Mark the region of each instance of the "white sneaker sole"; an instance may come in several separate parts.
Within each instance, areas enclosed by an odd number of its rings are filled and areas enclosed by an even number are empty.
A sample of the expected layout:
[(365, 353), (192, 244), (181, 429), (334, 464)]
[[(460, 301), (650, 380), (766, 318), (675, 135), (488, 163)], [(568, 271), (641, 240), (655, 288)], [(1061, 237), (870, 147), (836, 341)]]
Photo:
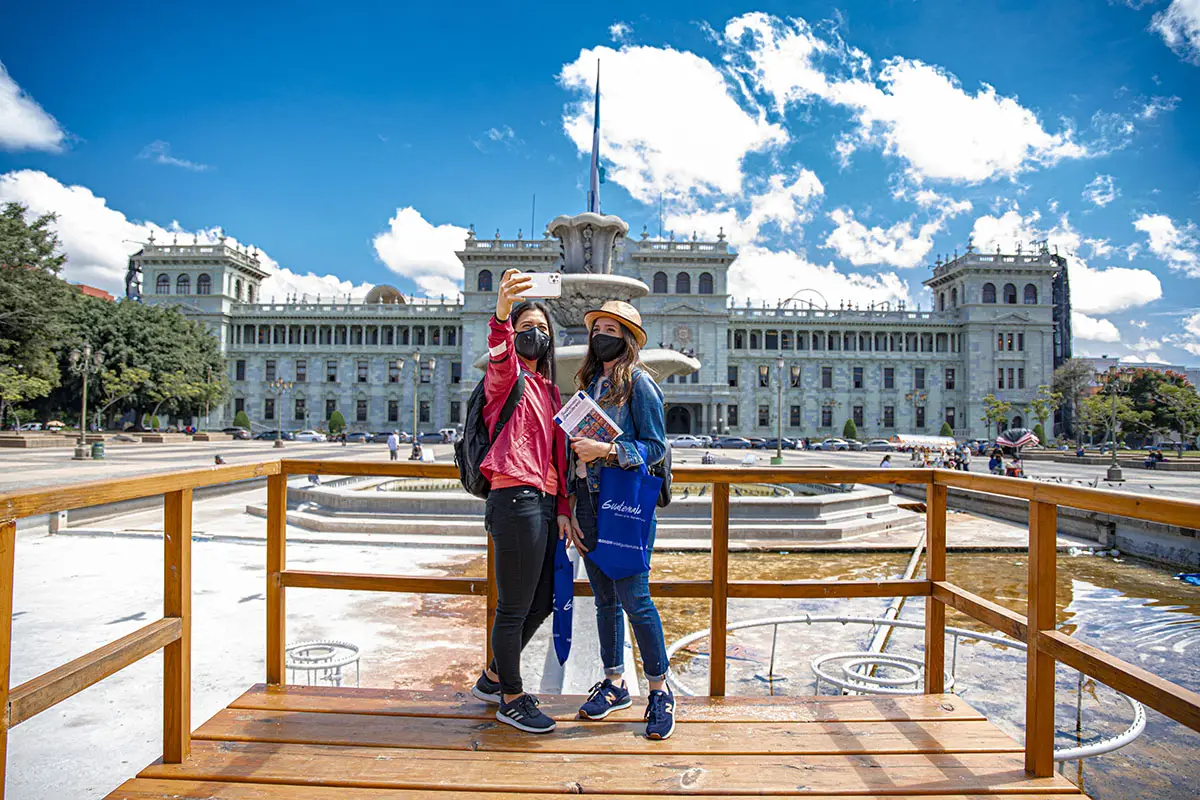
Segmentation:
[(479, 689), (477, 685), (471, 687), (471, 694), (476, 698), (482, 701), (493, 704), (500, 704), (501, 698), (499, 694), (489, 694)]
[(602, 720), (615, 711), (622, 710), (631, 707), (633, 703), (632, 696), (622, 703), (611, 707), (601, 714), (593, 716), (580, 709), (579, 714), (580, 718), (596, 721)]
[(536, 728), (525, 725), (504, 715), (498, 710), (495, 715), (497, 720), (507, 724), (522, 731), (534, 734), (542, 734), (549, 733), (555, 730), (556, 724), (550, 726), (545, 728)]

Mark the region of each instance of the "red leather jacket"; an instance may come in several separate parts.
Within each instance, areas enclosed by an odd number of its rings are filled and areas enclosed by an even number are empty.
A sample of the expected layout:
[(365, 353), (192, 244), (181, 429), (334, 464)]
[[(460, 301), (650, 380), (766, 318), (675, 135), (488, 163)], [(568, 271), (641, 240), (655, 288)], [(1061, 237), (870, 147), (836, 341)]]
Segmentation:
[(502, 474), (543, 491), (547, 489), (547, 465), (553, 460), (558, 475), (557, 496), (558, 514), (570, 516), (570, 509), (567, 497), (565, 434), (552, 417), (562, 406), (559, 390), (540, 375), (525, 368), (514, 350), (514, 331), (511, 319), (501, 322), (493, 316), (489, 322), (489, 361), (484, 380), (485, 401), (484, 420), (489, 431), (494, 428), (507, 398), (520, 373), (525, 375), (525, 390), (512, 416), (492, 446), (479, 469), (492, 482), (494, 474)]

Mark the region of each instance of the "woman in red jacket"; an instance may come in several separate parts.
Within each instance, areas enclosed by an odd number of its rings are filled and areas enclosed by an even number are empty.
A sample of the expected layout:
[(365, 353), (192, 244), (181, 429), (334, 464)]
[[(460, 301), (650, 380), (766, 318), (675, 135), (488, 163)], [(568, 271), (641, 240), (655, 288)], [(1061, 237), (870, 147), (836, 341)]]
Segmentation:
[(473, 696), (499, 704), (496, 719), (530, 733), (548, 733), (554, 729), (555, 721), (537, 709), (538, 699), (524, 691), (520, 673), (520, 652), (553, 609), (553, 576), (556, 535), (563, 537), (571, 524), (566, 492), (566, 445), (564, 433), (552, 419), (562, 405), (555, 383), (554, 334), (551, 319), (542, 303), (519, 302), (521, 293), (533, 287), (530, 278), (510, 269), (500, 281), (495, 314), (489, 324), (489, 361), (484, 380), (484, 419), (488, 430), (493, 430), (519, 375), (524, 377), (524, 391), (510, 419), (501, 430), (479, 468), (492, 487), (486, 503), (485, 526), (494, 544), (497, 608), (491, 636), (494, 659), (472, 688)]

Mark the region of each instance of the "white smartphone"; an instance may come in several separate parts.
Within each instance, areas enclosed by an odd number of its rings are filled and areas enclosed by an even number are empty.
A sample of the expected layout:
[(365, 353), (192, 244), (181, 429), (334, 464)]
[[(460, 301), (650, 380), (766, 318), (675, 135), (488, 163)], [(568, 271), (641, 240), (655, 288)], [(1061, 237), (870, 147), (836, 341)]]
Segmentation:
[(561, 297), (561, 273), (538, 273), (525, 273), (522, 277), (530, 278), (533, 284), (531, 288), (523, 292), (520, 296), (527, 299), (556, 298)]

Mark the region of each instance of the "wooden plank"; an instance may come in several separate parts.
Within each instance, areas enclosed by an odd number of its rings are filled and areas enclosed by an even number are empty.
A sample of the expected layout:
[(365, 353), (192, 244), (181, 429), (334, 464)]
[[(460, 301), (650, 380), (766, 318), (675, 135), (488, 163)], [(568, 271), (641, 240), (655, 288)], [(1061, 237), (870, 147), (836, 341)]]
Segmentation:
[(930, 583), (926, 580), (896, 580), (870, 581), (836, 581), (814, 580), (780, 581), (730, 581), (728, 585), (728, 598), (836, 598), (922, 596), (930, 594)]
[(730, 491), (729, 483), (718, 483), (714, 485), (711, 510), (712, 532), (711, 555), (711, 571), (712, 591), (710, 607), (710, 640), (709, 695), (715, 697), (725, 696), (726, 679), (727, 615)]
[(319, 571), (286, 570), (281, 573), (282, 586), (289, 588), (309, 588), (385, 592), (404, 592), (432, 594), (485, 596), (487, 591), (487, 580), (482, 578), (444, 577), (418, 577), (378, 574), (344, 573)]
[[(137, 778), (127, 781), (104, 800), (489, 800), (493, 798), (506, 798), (510, 800), (550, 800), (559, 798), (562, 794), (538, 793), (516, 793), (402, 790), (236, 783), (212, 781), (167, 780)], [(910, 795), (876, 794), (873, 800), (995, 800), (996, 795)], [(662, 800), (662, 795), (605, 794), (605, 800)], [(1065, 800), (1082, 795), (1036, 793), (1022, 795), (1024, 800)], [(726, 794), (688, 794), (691, 800), (729, 800)], [(832, 800), (846, 795), (809, 795), (809, 800)]]
[(191, 489), (183, 489), (164, 495), (164, 618), (180, 620), (180, 636), (164, 648), (163, 713), (163, 760), (170, 763), (179, 763), (188, 754), (191, 726), (191, 561), (193, 494)]
[[(598, 754), (646, 754), (645, 722), (619, 721), (560, 721), (553, 736), (528, 737), (499, 722), (429, 717), (364, 716), (360, 714), (224, 709), (194, 732), (194, 739), (443, 750)], [(830, 755), (968, 752), (1021, 753), (1023, 747), (988, 721), (838, 723), (761, 722), (744, 725), (708, 722), (680, 723), (675, 736), (654, 746), (654, 753), (756, 755)]]
[(444, 478), (457, 479), (459, 475), (457, 467), (451, 462), (387, 462), (311, 459), (283, 459), (279, 464), (283, 473), (290, 475), (328, 474), (354, 476)]
[(684, 465), (674, 465), (672, 469), (673, 480), (681, 482), (710, 483), (758, 483), (869, 484), (929, 484), (932, 479), (932, 470), (900, 468), (889, 469), (871, 468), (856, 469), (848, 468), (760, 467)]
[(1036, 646), (1037, 631), (1054, 630), (1056, 611), (1057, 506), (1035, 501), (1029, 504), (1028, 614), (1026, 668), (1027, 675), (1025, 769), (1034, 776), (1043, 777), (1053, 774), (1055, 679), (1055, 662), (1053, 657)]
[(11, 690), (9, 697), (9, 711), (8, 726), (13, 727), (152, 653), (179, 639), (181, 632), (181, 621), (177, 618), (168, 618), (155, 621), (132, 633), (26, 682)]
[(1045, 630), (1038, 632), (1037, 649), (1095, 678), (1099, 681), (1127, 695), (1194, 730), (1200, 731), (1200, 694), (1177, 685), (1135, 665), (1112, 656), (1059, 631)]
[[(945, 486), (929, 483), (926, 488), (926, 577), (929, 582), (946, 580), (946, 536), (947, 490)], [(935, 597), (929, 596), (925, 604), (924, 656), (924, 688), (927, 694), (940, 694), (944, 692), (945, 662), (945, 605)]]
[(283, 685), (286, 679), (285, 666), (286, 624), (286, 591), (282, 578), (286, 568), (286, 513), (287, 475), (283, 472), (268, 478), (267, 499), (266, 605), (266, 679), (269, 684)]
[(182, 765), (153, 763), (138, 776), (145, 778), (176, 778), (312, 785), (415, 789), (452, 789), (495, 792), (702, 794), (907, 794), (1076, 792), (1075, 787), (1059, 775), (1033, 779), (1024, 772), (1019, 754), (976, 753), (849, 756), (796, 756), (783, 760), (775, 756), (683, 755), (661, 754), (652, 742), (639, 755), (612, 754), (601, 757), (577, 754), (470, 752), (386, 748), (203, 741), (196, 740), (189, 759)]
[(10, 700), (11, 654), (16, 534), (16, 521), (0, 522), (0, 706), (4, 715), (3, 723), (0, 727), (0, 800), (5, 796), (8, 728), (13, 724), (10, 718)]
[(192, 489), (279, 474), (280, 466), (278, 460), (248, 464), (217, 466), (163, 473), (157, 473), (114, 479), (66, 484), (0, 493), (0, 519), (17, 519), (64, 510), (74, 509), (163, 494), (184, 489)]
[(941, 581), (933, 582), (933, 596), (942, 602), (971, 617), (1015, 639), (1023, 642), (1027, 641), (1027, 622), (1024, 616), (1005, 607), (967, 591), (952, 583)]
[[(827, 696), (804, 696), (705, 697), (679, 698), (676, 709), (678, 722), (722, 722), (739, 724), (768, 721), (817, 722), (921, 721), (930, 720), (983, 720), (984, 716), (956, 695), (928, 695), (887, 697)], [(231, 703), (230, 708), (263, 709), (287, 711), (339, 712), (369, 715), (424, 716), (458, 719), (493, 720), (496, 707), (477, 700), (465, 692), (455, 693), (369, 688), (310, 686), (274, 687), (258, 683)], [(574, 720), (586, 696), (545, 696), (541, 697), (541, 710), (557, 720)], [(636, 721), (642, 718), (644, 708), (639, 701), (633, 708), (615, 713), (608, 719), (615, 721)]]

